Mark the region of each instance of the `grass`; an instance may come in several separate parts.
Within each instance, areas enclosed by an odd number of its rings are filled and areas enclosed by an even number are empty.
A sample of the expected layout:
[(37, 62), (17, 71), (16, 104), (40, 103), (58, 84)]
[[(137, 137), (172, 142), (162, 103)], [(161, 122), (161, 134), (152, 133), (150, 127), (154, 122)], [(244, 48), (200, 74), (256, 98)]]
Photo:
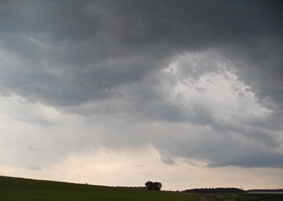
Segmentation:
[(114, 187), (98, 186), (82, 184), (77, 184), (60, 182), (48, 181), (26, 179), (18, 178), (6, 177), (0, 176), (0, 201), (140, 201), (171, 201), (175, 200), (182, 201), (199, 201), (199, 195), (191, 194), (186, 194), (176, 193), (165, 191), (155, 191), (130, 188)]

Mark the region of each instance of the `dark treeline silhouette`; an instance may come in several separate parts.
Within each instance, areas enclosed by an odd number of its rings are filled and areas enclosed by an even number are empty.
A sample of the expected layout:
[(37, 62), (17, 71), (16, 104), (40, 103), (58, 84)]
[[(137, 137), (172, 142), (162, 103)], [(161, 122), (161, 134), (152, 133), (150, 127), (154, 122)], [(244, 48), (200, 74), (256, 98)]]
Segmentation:
[(160, 182), (156, 182), (148, 181), (145, 183), (145, 188), (149, 190), (161, 190), (162, 184)]
[(235, 188), (197, 188), (195, 189), (189, 189), (182, 191), (188, 193), (206, 194), (210, 194), (225, 193), (243, 193), (247, 192), (241, 189)]
[(115, 186), (118, 188), (129, 188), (142, 189), (146, 189), (146, 187), (142, 186)]
[(253, 189), (245, 191), (249, 193), (260, 192), (271, 192), (269, 193), (283, 192), (283, 189)]
[(161, 190), (162, 186), (163, 185), (159, 182), (157, 182), (147, 181), (145, 184), (145, 186), (117, 186), (115, 187), (122, 188), (133, 188), (140, 189), (155, 190)]

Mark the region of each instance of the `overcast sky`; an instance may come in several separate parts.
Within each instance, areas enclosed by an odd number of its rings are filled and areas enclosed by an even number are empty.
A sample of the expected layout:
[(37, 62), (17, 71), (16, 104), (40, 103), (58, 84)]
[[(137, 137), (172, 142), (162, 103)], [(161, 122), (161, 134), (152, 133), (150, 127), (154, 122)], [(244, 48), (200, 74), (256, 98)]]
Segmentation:
[(281, 1), (207, 0), (134, 0), (98, 0), (94, 1), (76, 0), (14, 0), (8, 1), (0, 0), (0, 174), (5, 175), (105, 185), (143, 186), (147, 180), (162, 182), (164, 189), (180, 190), (199, 187), (283, 188), (283, 14)]

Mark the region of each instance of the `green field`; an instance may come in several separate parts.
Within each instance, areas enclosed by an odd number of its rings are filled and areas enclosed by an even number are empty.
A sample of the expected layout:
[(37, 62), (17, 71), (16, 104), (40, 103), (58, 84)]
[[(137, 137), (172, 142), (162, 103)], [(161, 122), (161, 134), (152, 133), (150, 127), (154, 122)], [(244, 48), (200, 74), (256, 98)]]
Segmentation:
[(140, 201), (199, 201), (199, 195), (191, 194), (184, 194), (165, 191), (155, 191), (131, 188), (113, 187), (98, 186), (82, 184), (76, 184), (59, 182), (47, 181), (36, 180), (17, 178), (6, 177), (0, 176), (0, 201)]

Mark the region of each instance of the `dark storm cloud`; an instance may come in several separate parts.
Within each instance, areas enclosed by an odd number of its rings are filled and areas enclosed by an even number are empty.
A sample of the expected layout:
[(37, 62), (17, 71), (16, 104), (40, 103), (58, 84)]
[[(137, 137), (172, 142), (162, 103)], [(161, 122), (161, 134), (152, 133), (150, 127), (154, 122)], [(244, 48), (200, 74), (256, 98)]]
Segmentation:
[(213, 162), (209, 164), (210, 167), (214, 167), (225, 166), (233, 165), (237, 166), (250, 168), (253, 167), (269, 167), (282, 168), (283, 165), (282, 160), (282, 155), (280, 154), (265, 152), (259, 152), (261, 151), (254, 153), (246, 153), (246, 154), (236, 158), (229, 158), (220, 162), (222, 160), (219, 160), (215, 165)]
[[(71, 76), (66, 80), (67, 84), (75, 83), (76, 87), (85, 90), (84, 94), (74, 94), (83, 98), (92, 98), (88, 94), (101, 94), (99, 89), (112, 87), (124, 83), (137, 81), (152, 69), (163, 67), (159, 64), (166, 58), (183, 51), (200, 51), (212, 48), (224, 49), (228, 56), (232, 56), (237, 60), (251, 62), (251, 66), (236, 70), (240, 77), (252, 87), (260, 98), (270, 97), (277, 103), (282, 100), (282, 61), (281, 57), (282, 49), (281, 29), (282, 15), (279, 8), (281, 4), (276, 1), (269, 2), (265, 1), (173, 1), (118, 1), (97, 1), (93, 2), (85, 1), (74, 1), (70, 3), (66, 1), (57, 2), (53, 1), (14, 1), (4, 3), (1, 16), (1, 45), (4, 49), (30, 61), (26, 68), (41, 70), (40, 63), (47, 62), (47, 68), (54, 67), (63, 71), (59, 78)], [(51, 101), (55, 97), (46, 93), (44, 96)], [(67, 96), (64, 104), (69, 103), (68, 92), (61, 97)], [(108, 62), (109, 57), (114, 61)], [(265, 80), (263, 83), (257, 80)], [(53, 82), (51, 77), (49, 82)], [(22, 67), (20, 70), (25, 71)]]
[[(249, 168), (252, 167), (267, 167), (282, 168), (282, 164), (283, 154), (271, 151), (270, 147), (266, 147), (261, 143), (265, 143), (263, 138), (259, 136), (253, 137), (246, 136), (246, 133), (236, 133), (232, 130), (204, 132), (191, 130), (183, 131), (182, 130), (171, 134), (163, 134), (162, 137), (154, 141), (154, 145), (160, 150), (160, 154), (165, 158), (169, 157), (174, 159), (176, 157), (183, 157), (189, 159), (193, 159), (197, 158), (207, 162), (208, 167), (236, 166)], [(164, 154), (163, 149), (168, 149), (170, 154), (168, 157), (168, 153)], [(277, 147), (279, 143), (273, 142)], [(188, 133), (192, 133), (189, 136)]]
[[(283, 50), (282, 3), (278, 1), (169, 1), (162, 0), (150, 1), (47, 1), (1, 1), (0, 20), (0, 50), (2, 55), (0, 59), (1, 94), (6, 96), (14, 93), (34, 101), (39, 101), (65, 111), (78, 113), (84, 115), (97, 112), (110, 112), (140, 113), (146, 121), (189, 122), (203, 127), (209, 125), (222, 134), (233, 132), (239, 133), (246, 138), (254, 139), (268, 148), (280, 146), (282, 142), (276, 142), (275, 134), (269, 130), (282, 131), (280, 119), (282, 119), (283, 85)], [(254, 129), (241, 128), (233, 123), (221, 124), (215, 122), (212, 112), (203, 103), (191, 103), (191, 108), (185, 108), (186, 104), (176, 99), (170, 101), (168, 97), (169, 90), (164, 85), (163, 79), (173, 86), (177, 81), (160, 73), (161, 69), (168, 66), (173, 58), (186, 52), (203, 52), (212, 50), (224, 56), (234, 64), (230, 70), (237, 75), (239, 80), (244, 82), (255, 95), (263, 106), (277, 112), (267, 120), (253, 121), (248, 118), (246, 123)], [(247, 167), (256, 166), (281, 166), (276, 162), (282, 155), (267, 151), (257, 152), (253, 160), (251, 155), (240, 154), (240, 158), (221, 157), (216, 148), (227, 138), (213, 139), (213, 147), (202, 152), (200, 147), (186, 149), (185, 137), (181, 139), (173, 138), (172, 143), (185, 143), (177, 151), (169, 144), (155, 145), (162, 150), (167, 150), (166, 154), (161, 153), (163, 162), (170, 164), (174, 163), (170, 156), (196, 157), (213, 161), (211, 166), (238, 165)], [(198, 63), (199, 69), (192, 70), (192, 63), (181, 66), (182, 75), (197, 80), (205, 73), (217, 71), (216, 65), (206, 62)], [(83, 111), (79, 106), (89, 102), (96, 102), (101, 108)], [(238, 142), (228, 137), (227, 149)], [(260, 155), (271, 158), (265, 163), (260, 163)], [(104, 100), (113, 101), (112, 109), (108, 103), (104, 104)], [(205, 92), (203, 88), (195, 86), (196, 91)], [(238, 147), (233, 146), (230, 157)], [(253, 128), (257, 127), (265, 127), (260, 131)], [(255, 146), (252, 153), (261, 149)], [(249, 151), (248, 145), (242, 149)], [(202, 140), (197, 143), (203, 144)]]

